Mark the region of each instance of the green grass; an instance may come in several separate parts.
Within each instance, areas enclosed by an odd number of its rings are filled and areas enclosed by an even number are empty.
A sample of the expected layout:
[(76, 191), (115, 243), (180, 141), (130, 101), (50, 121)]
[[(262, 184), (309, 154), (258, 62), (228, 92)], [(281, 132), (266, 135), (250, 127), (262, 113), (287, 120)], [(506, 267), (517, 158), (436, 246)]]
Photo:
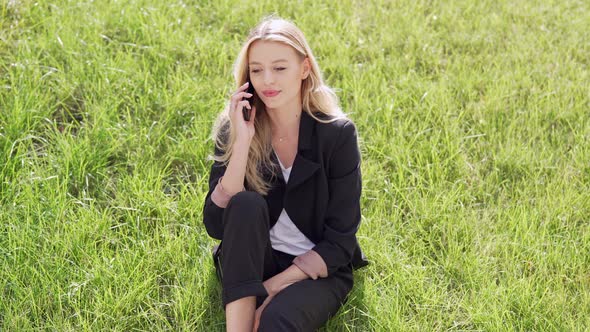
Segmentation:
[(207, 139), (215, 114), (222, 108), (232, 88), (232, 63), (249, 28), (272, 11), (296, 22), (306, 34), (329, 84), (337, 89), (342, 106), (358, 126), (363, 159), (363, 220), (358, 239), (373, 264), (355, 273), (356, 285), (347, 303), (327, 325), (325, 331), (431, 331), (456, 330), (581, 331), (590, 329), (590, 15), (588, 1), (346, 1), (327, 5), (320, 1), (260, 1), (254, 6), (225, 1), (60, 1), (0, 0), (0, 330), (91, 330), (95, 331), (168, 330), (207, 331), (224, 329), (224, 316), (209, 251), (212, 244), (200, 222), (213, 143)]

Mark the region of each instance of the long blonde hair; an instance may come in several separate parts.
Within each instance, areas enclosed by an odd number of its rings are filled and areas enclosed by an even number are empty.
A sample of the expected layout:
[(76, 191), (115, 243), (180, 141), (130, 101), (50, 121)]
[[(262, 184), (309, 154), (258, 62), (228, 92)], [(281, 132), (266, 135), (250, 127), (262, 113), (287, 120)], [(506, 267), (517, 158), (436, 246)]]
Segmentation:
[[(248, 52), (251, 44), (259, 40), (280, 42), (290, 46), (296, 51), (302, 60), (308, 57), (310, 64), (310, 73), (302, 82), (301, 90), (302, 102), (302, 109), (318, 122), (327, 123), (346, 117), (338, 105), (338, 98), (332, 89), (324, 84), (319, 67), (301, 30), (289, 21), (273, 16), (264, 19), (255, 27), (251, 31), (234, 64), (234, 76), (236, 84), (236, 89), (244, 84), (248, 78)], [(267, 194), (271, 184), (260, 175), (263, 170), (269, 171), (272, 176), (276, 176), (276, 168), (271, 158), (272, 153), (270, 119), (260, 98), (255, 98), (256, 115), (255, 120), (255, 134), (251, 142), (246, 169), (245, 179), (251, 189), (263, 195)], [(224, 110), (220, 112), (213, 126), (212, 136), (218, 149), (222, 150), (222, 155), (213, 155), (211, 158), (226, 165), (229, 161), (232, 151), (232, 147), (236, 137), (230, 124), (228, 103)], [(328, 119), (319, 119), (318, 115)]]

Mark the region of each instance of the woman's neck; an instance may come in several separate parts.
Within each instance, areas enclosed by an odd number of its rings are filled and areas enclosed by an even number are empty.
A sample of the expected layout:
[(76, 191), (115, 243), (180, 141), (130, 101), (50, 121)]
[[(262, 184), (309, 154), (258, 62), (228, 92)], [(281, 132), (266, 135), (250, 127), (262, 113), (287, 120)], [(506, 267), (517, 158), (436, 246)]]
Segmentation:
[(268, 114), (270, 119), (272, 132), (273, 137), (278, 138), (290, 138), (297, 137), (299, 131), (299, 127), (302, 109), (301, 105), (295, 105), (295, 107), (288, 109), (274, 109), (269, 111)]

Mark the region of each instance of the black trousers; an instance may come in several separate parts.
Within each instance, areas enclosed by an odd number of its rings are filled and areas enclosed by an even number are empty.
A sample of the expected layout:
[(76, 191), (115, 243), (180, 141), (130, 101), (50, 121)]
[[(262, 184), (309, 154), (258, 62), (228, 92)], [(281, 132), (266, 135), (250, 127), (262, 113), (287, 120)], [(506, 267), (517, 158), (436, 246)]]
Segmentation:
[[(263, 285), (263, 281), (283, 271), (291, 265), (294, 256), (272, 249), (270, 242), (268, 209), (265, 199), (259, 194), (252, 191), (243, 191), (233, 196), (225, 209), (223, 217), (224, 231), (220, 254), (222, 283), (222, 300), (224, 308), (226, 304), (244, 297), (257, 296), (257, 307), (261, 305), (268, 294)], [(315, 280), (308, 279), (295, 283), (279, 292), (270, 302), (262, 313), (258, 331), (312, 331), (324, 325), (327, 320), (336, 313), (345, 301), (353, 285), (352, 267), (346, 266), (327, 277)]]

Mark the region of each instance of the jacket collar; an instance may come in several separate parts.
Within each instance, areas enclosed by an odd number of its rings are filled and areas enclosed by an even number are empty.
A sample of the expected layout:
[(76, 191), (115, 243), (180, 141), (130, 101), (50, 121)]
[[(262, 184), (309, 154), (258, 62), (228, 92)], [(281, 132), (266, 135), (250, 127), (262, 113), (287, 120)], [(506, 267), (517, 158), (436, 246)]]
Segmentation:
[(315, 125), (316, 120), (311, 117), (306, 111), (302, 111), (301, 116), (299, 129), (298, 146), (298, 151), (300, 152), (306, 150), (311, 149), (311, 141)]

